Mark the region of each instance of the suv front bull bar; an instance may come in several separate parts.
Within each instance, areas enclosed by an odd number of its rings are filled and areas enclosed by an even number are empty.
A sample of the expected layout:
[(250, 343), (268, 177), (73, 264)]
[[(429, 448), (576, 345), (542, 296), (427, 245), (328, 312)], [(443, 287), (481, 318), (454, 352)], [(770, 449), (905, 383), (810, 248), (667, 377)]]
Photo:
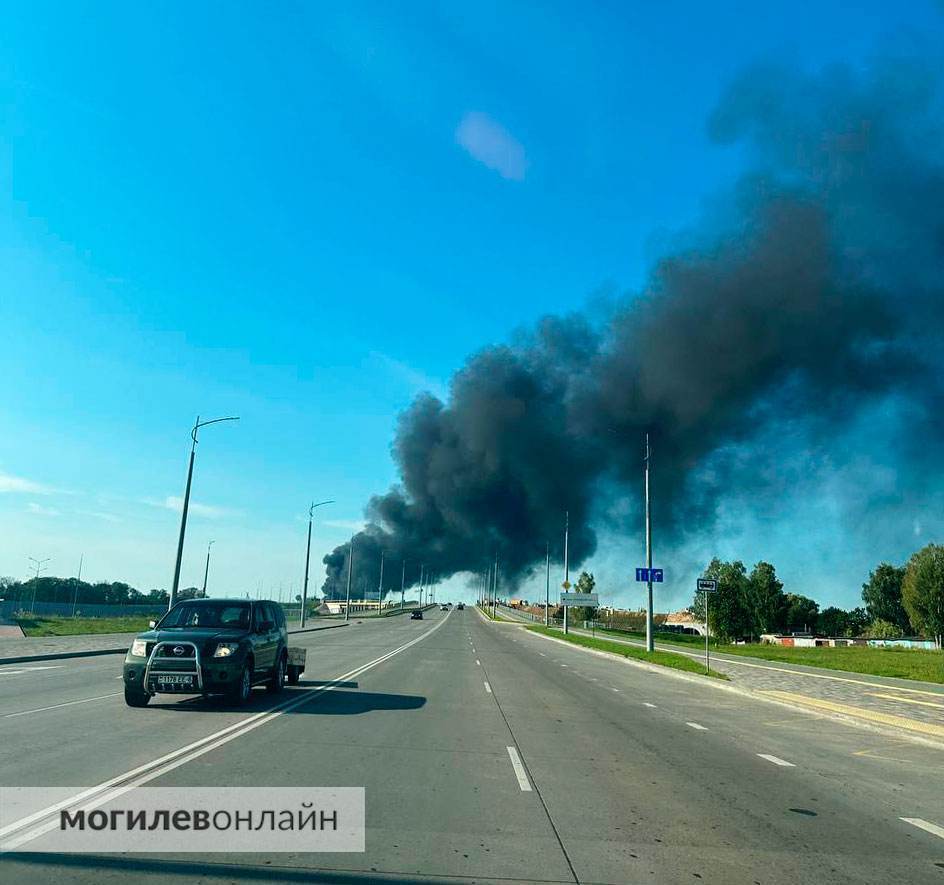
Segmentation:
[(149, 689), (149, 675), (186, 675), (187, 671), (151, 669), (154, 659), (159, 649), (165, 646), (188, 646), (193, 648), (197, 691), (203, 692), (202, 666), (199, 648), (194, 642), (183, 640), (179, 641), (163, 641), (155, 643), (147, 662), (143, 676), (143, 688), (146, 693)]

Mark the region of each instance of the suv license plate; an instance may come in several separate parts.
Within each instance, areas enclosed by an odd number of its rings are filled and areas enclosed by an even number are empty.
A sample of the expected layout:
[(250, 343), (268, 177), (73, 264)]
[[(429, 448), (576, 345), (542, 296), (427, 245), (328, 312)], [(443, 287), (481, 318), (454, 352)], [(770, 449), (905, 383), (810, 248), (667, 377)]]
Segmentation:
[(189, 686), (193, 684), (193, 675), (157, 675), (157, 685), (185, 685)]

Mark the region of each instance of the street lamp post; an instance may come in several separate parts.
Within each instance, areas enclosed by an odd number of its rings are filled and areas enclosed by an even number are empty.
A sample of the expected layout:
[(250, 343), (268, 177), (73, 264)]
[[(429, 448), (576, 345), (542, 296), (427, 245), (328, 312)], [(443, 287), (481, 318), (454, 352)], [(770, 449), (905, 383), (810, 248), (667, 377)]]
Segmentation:
[(197, 415), (197, 419), (191, 432), (192, 442), (185, 493), (182, 510), (182, 515), (174, 577), (169, 602), (169, 609), (175, 605), (178, 591), (187, 520), (192, 482), (192, 478), (198, 432), (201, 427), (222, 422), (240, 420), (235, 416), (213, 419), (202, 423)]
[(35, 568), (34, 585), (31, 599), (30, 612), (32, 614), (34, 610), (37, 587), (38, 580), (42, 571), (45, 569), (45, 564), (52, 560), (47, 558), (40, 560), (30, 556), (28, 558), (33, 564), (33, 568)]
[(309, 517), (303, 589), (300, 618), (300, 627), (304, 628), (306, 623), (307, 603), (307, 594), (309, 574), (310, 548), (312, 531), (313, 511), (315, 508), (335, 502), (332, 500), (327, 500), (317, 503), (312, 503), (309, 512)]
[(403, 560), (402, 566), (401, 577), (401, 594), (400, 609), (402, 610), (404, 607), (405, 585), (405, 578), (406, 560)]
[(354, 551), (355, 536), (352, 535), (349, 549), (348, 564), (348, 571), (346, 595), (345, 616), (345, 621), (349, 621), (350, 609), (350, 603), (352, 576)]
[(207, 591), (208, 574), (210, 559), (210, 551), (213, 543), (215, 543), (215, 539), (208, 542), (205, 572), (202, 593), (202, 597), (206, 599)]
[(380, 573), (378, 591), (378, 614), (381, 613), (383, 596), (383, 584), (384, 562), (385, 555), (383, 550), (381, 553), (380, 566)]
[(549, 542), (546, 543), (546, 583), (545, 606), (545, 627), (549, 627), (549, 591), (550, 571)]
[(647, 652), (652, 653), (654, 649), (653, 610), (652, 565), (652, 543), (650, 505), (650, 484), (649, 480), (651, 451), (649, 444), (649, 435), (647, 432), (646, 437), (645, 472), (645, 523), (647, 582), (646, 637), (646, 644)]

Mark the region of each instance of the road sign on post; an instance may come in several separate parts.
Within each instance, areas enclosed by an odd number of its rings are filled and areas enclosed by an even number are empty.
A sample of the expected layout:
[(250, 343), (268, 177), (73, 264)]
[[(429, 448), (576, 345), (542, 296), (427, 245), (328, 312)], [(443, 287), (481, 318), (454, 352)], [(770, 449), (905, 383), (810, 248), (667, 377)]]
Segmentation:
[(663, 583), (664, 570), (655, 568), (646, 568), (642, 567), (635, 570), (636, 577), (636, 581), (646, 583), (650, 582), (655, 583)]
[(710, 673), (709, 634), (709, 620), (708, 616), (709, 602), (709, 594), (717, 591), (717, 581), (712, 579), (697, 579), (696, 586), (698, 592), (704, 593), (705, 611), (705, 645), (706, 673)]
[(598, 593), (588, 593), (574, 592), (572, 593), (564, 592), (560, 594), (560, 604), (565, 607), (597, 607), (599, 604)]

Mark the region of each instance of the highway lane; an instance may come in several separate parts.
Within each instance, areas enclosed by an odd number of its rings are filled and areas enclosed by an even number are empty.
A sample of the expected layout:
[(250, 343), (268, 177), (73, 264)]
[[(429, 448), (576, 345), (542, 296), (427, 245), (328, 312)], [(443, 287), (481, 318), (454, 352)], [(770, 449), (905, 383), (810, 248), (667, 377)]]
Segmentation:
[[(7, 785), (87, 785), (100, 782), (275, 705), (279, 701), (256, 687), (251, 703), (243, 708), (229, 707), (223, 699), (183, 699), (171, 696), (160, 697), (142, 711), (126, 707), (122, 694), (121, 655), (0, 666), (0, 728), (4, 738), (0, 743), (0, 783)], [(414, 627), (422, 624), (398, 618), (353, 620), (353, 626), (294, 635), (290, 642), (308, 649), (308, 666), (303, 681), (326, 680), (395, 647), (416, 633)], [(166, 718), (175, 713), (172, 725)]]
[[(15, 879), (93, 883), (137, 878), (150, 882), (223, 881), (410, 882), (797, 882), (817, 877), (836, 882), (936, 881), (942, 876), (944, 840), (901, 820), (902, 816), (942, 824), (940, 754), (916, 745), (890, 746), (887, 739), (805, 714), (788, 714), (764, 704), (587, 654), (506, 625), (488, 624), (472, 610), (392, 625), (389, 638), (378, 627), (344, 638), (362, 642), (361, 664), (404, 638), (443, 624), (427, 638), (297, 709), (168, 772), (152, 783), (161, 786), (225, 785), (366, 786), (368, 813), (367, 851), (362, 855), (214, 855), (208, 869), (191, 857), (100, 858), (11, 855), (3, 863)], [(185, 714), (180, 707), (135, 712), (175, 734), (195, 718), (232, 716), (225, 710)], [(323, 659), (342, 655), (344, 644), (338, 636)], [(127, 718), (111, 707), (108, 727)], [(333, 670), (354, 666), (355, 653)], [(77, 765), (91, 753), (74, 754)]]

